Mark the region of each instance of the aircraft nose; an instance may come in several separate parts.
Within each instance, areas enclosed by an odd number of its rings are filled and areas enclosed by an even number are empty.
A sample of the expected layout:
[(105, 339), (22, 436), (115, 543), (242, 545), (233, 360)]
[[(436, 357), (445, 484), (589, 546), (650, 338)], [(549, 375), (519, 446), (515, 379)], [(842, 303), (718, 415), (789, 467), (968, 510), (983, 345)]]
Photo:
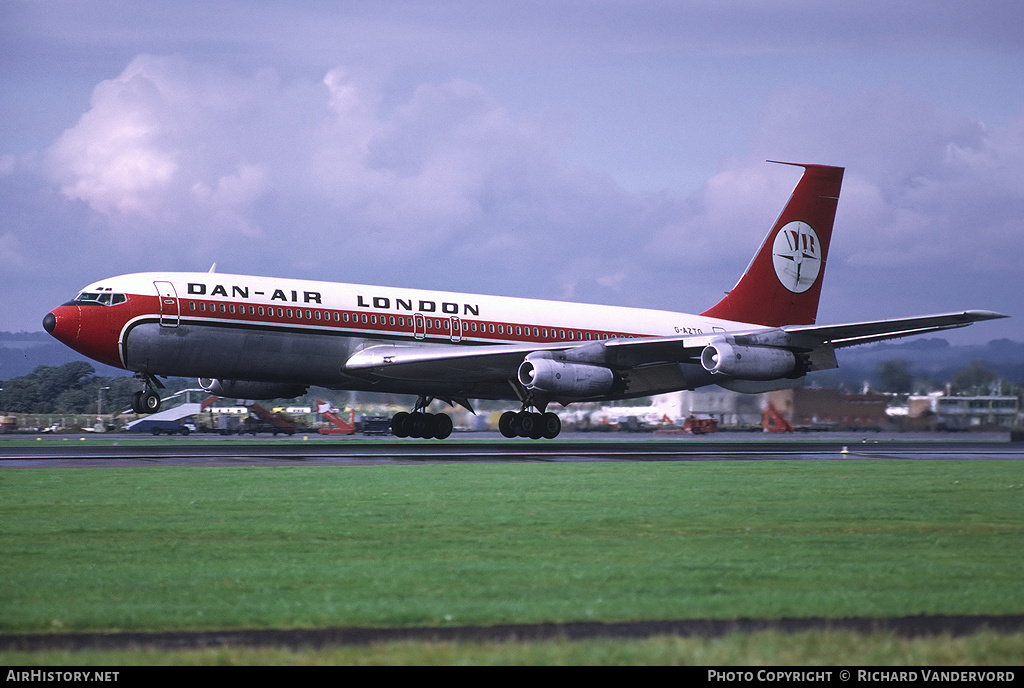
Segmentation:
[(81, 315), (79, 307), (64, 305), (54, 309), (43, 318), (43, 327), (49, 334), (58, 340), (69, 345), (78, 339), (81, 322)]

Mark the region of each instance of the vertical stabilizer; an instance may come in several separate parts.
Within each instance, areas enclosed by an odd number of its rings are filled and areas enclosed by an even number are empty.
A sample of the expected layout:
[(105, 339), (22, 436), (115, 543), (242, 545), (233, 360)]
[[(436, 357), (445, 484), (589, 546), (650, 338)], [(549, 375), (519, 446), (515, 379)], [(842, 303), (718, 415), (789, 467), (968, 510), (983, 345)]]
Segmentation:
[(749, 266), (736, 285), (721, 301), (701, 315), (733, 321), (772, 326), (815, 323), (820, 294), (844, 169), (830, 166), (795, 164), (805, 170), (791, 197)]

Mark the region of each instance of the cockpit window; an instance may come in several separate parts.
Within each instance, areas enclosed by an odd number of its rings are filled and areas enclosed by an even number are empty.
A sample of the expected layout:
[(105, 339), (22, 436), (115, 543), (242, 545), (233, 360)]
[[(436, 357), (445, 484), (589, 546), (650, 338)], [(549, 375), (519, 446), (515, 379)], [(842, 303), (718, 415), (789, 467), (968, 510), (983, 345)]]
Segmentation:
[(71, 302), (80, 305), (115, 305), (126, 302), (128, 298), (123, 294), (118, 294), (107, 292), (102, 293), (82, 292)]

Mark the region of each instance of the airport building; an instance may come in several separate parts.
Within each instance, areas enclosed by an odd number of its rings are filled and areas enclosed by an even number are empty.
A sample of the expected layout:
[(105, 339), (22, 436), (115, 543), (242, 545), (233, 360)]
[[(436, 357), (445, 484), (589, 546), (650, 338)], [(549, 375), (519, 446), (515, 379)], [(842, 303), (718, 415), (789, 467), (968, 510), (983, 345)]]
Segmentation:
[(1017, 396), (1006, 395), (950, 396), (939, 394), (924, 396), (911, 396), (907, 404), (910, 418), (930, 419), (937, 429), (958, 430), (981, 429), (985, 428), (1008, 429), (1018, 423), (1021, 409), (1020, 400)]

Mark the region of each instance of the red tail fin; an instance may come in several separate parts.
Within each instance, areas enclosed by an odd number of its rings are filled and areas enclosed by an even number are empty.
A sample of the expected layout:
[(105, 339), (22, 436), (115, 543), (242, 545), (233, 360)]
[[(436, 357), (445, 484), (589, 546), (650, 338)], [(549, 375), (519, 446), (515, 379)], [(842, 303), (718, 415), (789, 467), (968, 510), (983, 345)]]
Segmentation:
[(772, 326), (792, 324), (811, 324), (815, 322), (824, 272), (844, 169), (839, 167), (797, 164), (806, 169), (787, 204), (751, 263), (734, 288), (718, 303), (701, 315), (733, 321)]

